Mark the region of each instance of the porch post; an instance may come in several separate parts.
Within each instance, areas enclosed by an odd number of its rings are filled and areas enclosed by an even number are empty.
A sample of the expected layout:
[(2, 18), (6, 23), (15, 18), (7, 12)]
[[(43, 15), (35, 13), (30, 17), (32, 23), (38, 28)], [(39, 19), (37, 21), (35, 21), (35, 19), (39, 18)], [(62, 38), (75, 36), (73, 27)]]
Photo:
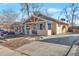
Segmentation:
[(48, 23), (46, 21), (46, 30), (48, 30)]
[(32, 32), (32, 25), (29, 25), (30, 29), (29, 28), (30, 33), (29, 33), (31, 36)]
[(14, 31), (16, 35), (16, 28), (14, 24), (13, 26), (14, 30)]
[(24, 34), (27, 34), (26, 29), (26, 22), (24, 25)]
[(47, 31), (46, 22), (43, 23), (44, 28), (43, 31), (43, 35), (47, 35)]
[(37, 21), (37, 35), (39, 35), (40, 25), (40, 20), (38, 16)]

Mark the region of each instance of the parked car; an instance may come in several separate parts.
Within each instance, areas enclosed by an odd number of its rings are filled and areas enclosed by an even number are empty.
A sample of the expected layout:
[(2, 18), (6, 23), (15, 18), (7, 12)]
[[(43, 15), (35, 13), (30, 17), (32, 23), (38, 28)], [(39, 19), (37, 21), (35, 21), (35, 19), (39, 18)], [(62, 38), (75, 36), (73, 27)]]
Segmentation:
[(8, 35), (15, 35), (15, 32), (8, 32)]
[(5, 37), (8, 33), (8, 32), (1, 29), (0, 30), (0, 38), (2, 39), (6, 38)]

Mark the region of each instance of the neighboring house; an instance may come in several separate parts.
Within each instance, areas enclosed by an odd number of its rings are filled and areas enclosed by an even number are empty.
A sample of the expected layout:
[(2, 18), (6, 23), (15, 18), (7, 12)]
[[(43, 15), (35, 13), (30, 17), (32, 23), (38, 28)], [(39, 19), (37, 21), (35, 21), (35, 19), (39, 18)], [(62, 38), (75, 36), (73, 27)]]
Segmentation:
[(28, 35), (48, 35), (59, 34), (66, 33), (68, 29), (68, 24), (62, 21), (58, 21), (58, 20), (52, 18), (45, 15), (40, 14), (38, 15), (34, 15), (30, 17), (29, 18), (26, 22), (25, 21), (23, 27), (24, 25), (24, 33)]
[(0, 23), (0, 29), (10, 32), (14, 32), (14, 30), (11, 25), (12, 24), (4, 23)]
[(71, 32), (75, 32), (79, 33), (79, 26), (72, 26), (74, 27), (69, 27), (69, 30), (73, 31)]
[(23, 33), (23, 23), (21, 22), (16, 22), (12, 24), (12, 26), (16, 35), (17, 34)]
[(23, 23), (21, 22), (16, 22), (12, 24), (6, 23), (0, 23), (0, 29), (10, 32), (15, 32), (13, 33), (18, 34), (23, 33)]

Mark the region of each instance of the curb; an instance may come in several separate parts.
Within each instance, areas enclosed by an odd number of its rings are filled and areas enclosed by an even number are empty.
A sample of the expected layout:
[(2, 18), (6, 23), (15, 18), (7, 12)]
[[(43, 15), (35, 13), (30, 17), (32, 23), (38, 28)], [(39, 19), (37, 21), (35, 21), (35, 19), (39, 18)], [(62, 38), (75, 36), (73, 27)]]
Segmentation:
[(75, 56), (76, 51), (78, 47), (77, 45), (73, 45), (72, 49), (71, 50), (67, 56)]

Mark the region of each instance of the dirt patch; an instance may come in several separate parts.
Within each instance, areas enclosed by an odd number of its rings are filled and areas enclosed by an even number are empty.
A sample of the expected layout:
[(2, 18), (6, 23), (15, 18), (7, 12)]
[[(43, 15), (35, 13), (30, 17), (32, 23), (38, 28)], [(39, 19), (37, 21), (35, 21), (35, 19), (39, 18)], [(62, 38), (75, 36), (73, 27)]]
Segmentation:
[(23, 38), (19, 39), (18, 39), (7, 41), (0, 44), (4, 46), (5, 46), (11, 49), (15, 49), (22, 46), (22, 45), (27, 44), (33, 42), (33, 40), (23, 39), (25, 38), (21, 39)]

